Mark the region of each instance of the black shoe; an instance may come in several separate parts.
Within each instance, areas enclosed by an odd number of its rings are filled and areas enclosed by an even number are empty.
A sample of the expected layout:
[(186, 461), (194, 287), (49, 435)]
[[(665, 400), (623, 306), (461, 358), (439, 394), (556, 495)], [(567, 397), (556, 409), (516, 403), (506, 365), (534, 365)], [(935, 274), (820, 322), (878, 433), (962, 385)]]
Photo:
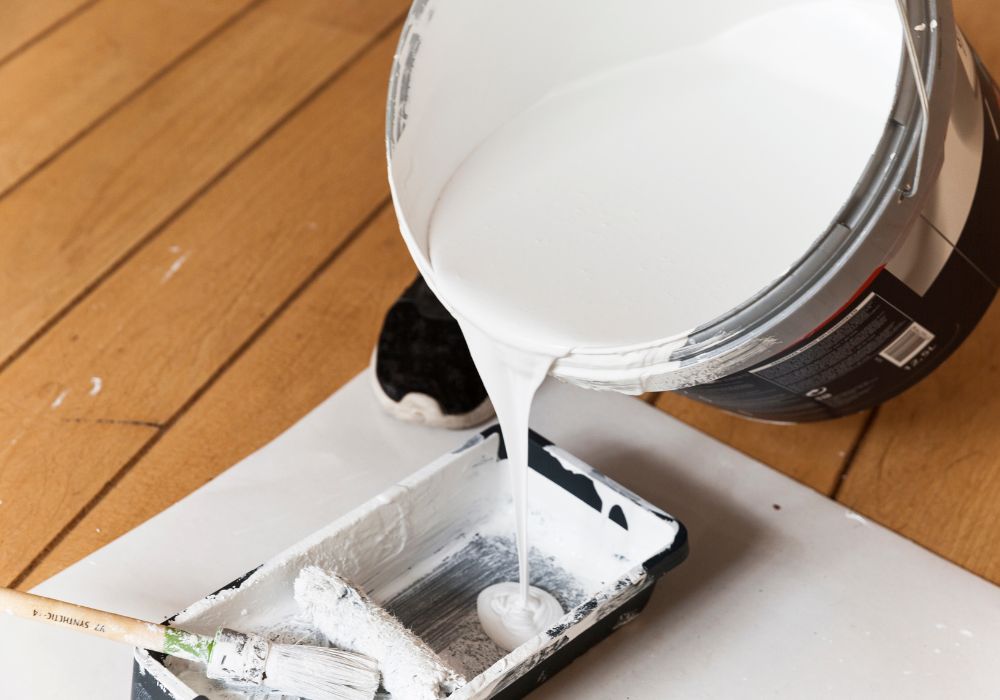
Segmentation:
[(387, 313), (372, 361), (375, 392), (380, 404), (387, 412), (401, 420), (452, 429), (463, 429), (483, 423), (495, 414), (458, 324), (419, 276)]

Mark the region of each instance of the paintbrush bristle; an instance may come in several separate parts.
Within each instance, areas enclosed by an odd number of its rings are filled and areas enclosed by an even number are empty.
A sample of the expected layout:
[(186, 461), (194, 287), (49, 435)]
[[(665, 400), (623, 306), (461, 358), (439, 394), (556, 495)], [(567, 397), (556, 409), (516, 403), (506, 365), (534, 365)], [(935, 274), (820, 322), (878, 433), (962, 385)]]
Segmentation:
[(266, 686), (286, 694), (299, 696), (311, 700), (372, 700), (380, 684), (380, 674), (377, 663), (367, 656), (337, 649), (311, 646), (273, 644), (267, 657), (265, 682)]

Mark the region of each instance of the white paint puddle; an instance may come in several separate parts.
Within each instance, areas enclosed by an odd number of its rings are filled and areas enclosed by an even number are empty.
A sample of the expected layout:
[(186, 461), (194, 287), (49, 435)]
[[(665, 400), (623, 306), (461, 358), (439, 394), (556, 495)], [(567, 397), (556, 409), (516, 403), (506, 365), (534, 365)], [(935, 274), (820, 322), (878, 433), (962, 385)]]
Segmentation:
[(168, 282), (183, 266), (188, 258), (189, 253), (184, 253), (172, 262), (161, 278), (161, 284)]
[(69, 390), (62, 390), (55, 398), (50, 405), (50, 409), (57, 409), (63, 404), (69, 393)]

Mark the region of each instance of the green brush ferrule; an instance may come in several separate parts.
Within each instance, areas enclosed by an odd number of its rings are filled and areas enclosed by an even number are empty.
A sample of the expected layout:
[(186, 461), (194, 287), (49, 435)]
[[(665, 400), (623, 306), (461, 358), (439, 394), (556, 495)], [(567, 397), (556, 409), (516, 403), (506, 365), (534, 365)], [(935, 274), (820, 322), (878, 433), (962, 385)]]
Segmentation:
[(209, 663), (215, 644), (215, 638), (203, 636), (170, 627), (166, 627), (164, 637), (163, 652), (168, 655), (205, 664)]

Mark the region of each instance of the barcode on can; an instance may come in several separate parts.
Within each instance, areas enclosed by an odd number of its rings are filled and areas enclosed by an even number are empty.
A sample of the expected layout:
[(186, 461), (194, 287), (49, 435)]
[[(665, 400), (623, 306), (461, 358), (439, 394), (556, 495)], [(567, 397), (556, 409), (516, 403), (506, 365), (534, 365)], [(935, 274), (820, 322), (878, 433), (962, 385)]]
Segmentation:
[(882, 357), (898, 367), (903, 367), (927, 346), (934, 339), (935, 335), (914, 321), (913, 323), (885, 348), (878, 354)]

